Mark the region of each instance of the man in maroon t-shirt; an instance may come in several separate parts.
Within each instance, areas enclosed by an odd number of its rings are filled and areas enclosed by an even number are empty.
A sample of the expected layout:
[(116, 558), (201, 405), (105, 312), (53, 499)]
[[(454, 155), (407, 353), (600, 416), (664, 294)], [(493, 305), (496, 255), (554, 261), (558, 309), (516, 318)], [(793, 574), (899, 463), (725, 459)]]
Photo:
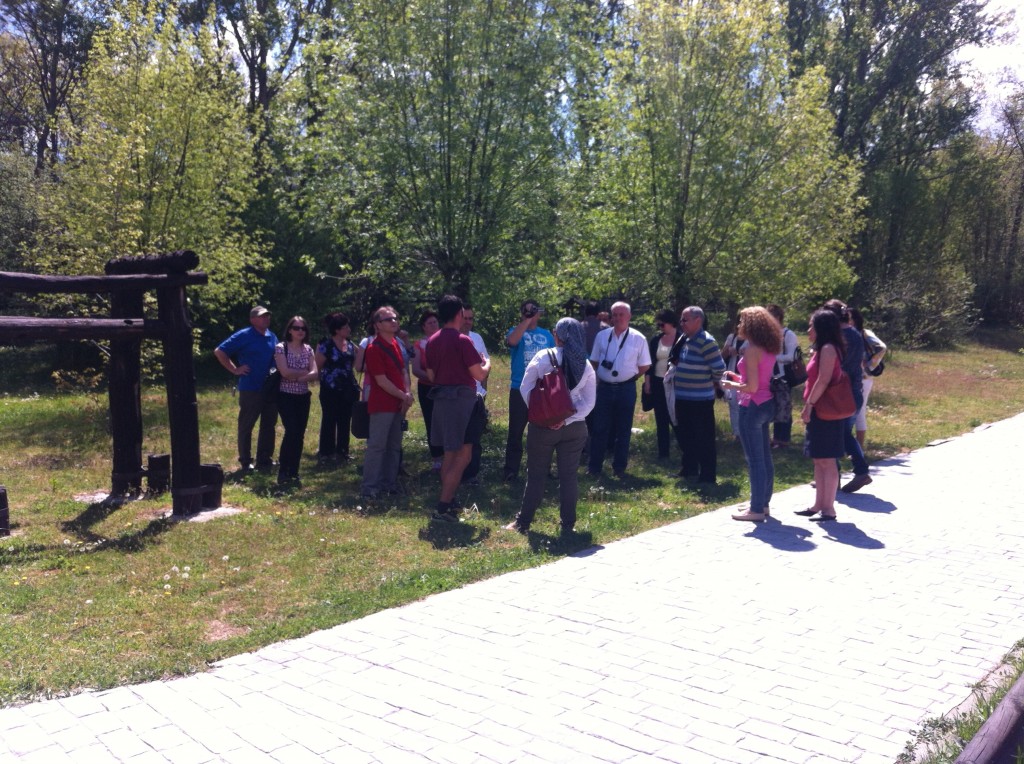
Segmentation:
[(413, 401), (406, 382), (401, 350), (395, 337), (399, 325), (396, 311), (389, 305), (376, 310), (372, 320), (377, 333), (367, 346), (364, 356), (366, 376), (369, 380), (368, 410), (370, 423), (365, 455), (361, 493), (363, 498), (374, 498), (383, 493), (392, 493), (398, 491), (397, 478), (400, 465), (402, 422)]
[(426, 347), (425, 370), (432, 386), (431, 393), (434, 403), (430, 442), (443, 448), (444, 454), (441, 471), (441, 490), (438, 505), (431, 517), (435, 520), (457, 522), (459, 518), (455, 493), (466, 467), (471, 460), (473, 445), (479, 441), (485, 420), (476, 392), (476, 381), (486, 380), (490, 367), (490, 360), (481, 357), (469, 337), (461, 333), (463, 321), (463, 303), (457, 296), (445, 295), (438, 304), (438, 316), (443, 328), (429, 338)]

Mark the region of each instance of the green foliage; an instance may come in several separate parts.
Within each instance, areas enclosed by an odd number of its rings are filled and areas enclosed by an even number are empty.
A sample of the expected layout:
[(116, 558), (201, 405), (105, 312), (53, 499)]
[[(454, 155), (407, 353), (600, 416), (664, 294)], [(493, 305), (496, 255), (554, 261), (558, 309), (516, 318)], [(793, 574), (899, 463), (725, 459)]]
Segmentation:
[(68, 127), (75, 140), (59, 182), (52, 190), (48, 224), (35, 254), (35, 265), (40, 271), (60, 273), (96, 273), (112, 257), (188, 248), (200, 253), (201, 267), (210, 274), (210, 285), (193, 293), (192, 311), (199, 323), (223, 332), (230, 327), (225, 315), (233, 304), (250, 300), (260, 282), (259, 271), (265, 266), (259, 241), (241, 225), (241, 214), (253, 192), (253, 145), (239, 97), (240, 84), (207, 29), (192, 35), (175, 27), (173, 15), (161, 18), (151, 3), (147, 9), (132, 0), (120, 6), (97, 41), (75, 109), (83, 115), (79, 124)]
[(20, 154), (0, 151), (0, 270), (15, 271), (22, 270), (22, 247), (29, 241), (35, 225), (36, 215), (35, 208), (36, 194), (32, 160)]
[(552, 129), (559, 116), (553, 95), (560, 72), (561, 47), (555, 23), (556, 5), (513, 0), (491, 3), (420, 0), (398, 3), (367, 0), (355, 3), (351, 17), (345, 19), (350, 47), (336, 33), (307, 55), (319, 99), (314, 105), (315, 119), (301, 148), (305, 166), (315, 172), (302, 197), (309, 221), (325, 221), (345, 239), (335, 259), (343, 277), (367, 278), (372, 284), (400, 280), (415, 294), (434, 297), (449, 290), (471, 297), (481, 283), (499, 272), (507, 284), (535, 256), (542, 256), (552, 237), (556, 143)]
[(850, 161), (837, 158), (830, 132), (834, 121), (825, 107), (827, 88), (821, 71), (812, 69), (796, 81), (789, 80), (782, 19), (773, 3), (752, 0), (724, 5), (710, 2), (671, 3), (655, 0), (638, 4), (624, 16), (629, 41), (612, 55), (611, 97), (615, 105), (608, 152), (589, 215), (591, 248), (585, 258), (614, 261), (603, 278), (629, 282), (634, 293), (684, 302), (800, 302), (817, 293), (841, 288), (853, 279), (843, 257), (856, 227), (858, 173)]

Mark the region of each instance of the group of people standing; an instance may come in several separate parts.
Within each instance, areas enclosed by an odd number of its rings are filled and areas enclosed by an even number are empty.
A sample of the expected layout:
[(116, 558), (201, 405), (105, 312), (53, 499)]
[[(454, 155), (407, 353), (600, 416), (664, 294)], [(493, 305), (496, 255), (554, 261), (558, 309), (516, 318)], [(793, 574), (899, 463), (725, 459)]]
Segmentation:
[[(622, 300), (611, 305), (608, 326), (590, 309), (582, 322), (569, 316), (556, 322), (553, 333), (539, 325), (543, 312), (536, 299), (522, 302), (518, 321), (504, 336), (511, 358), (508, 429), (502, 478), (516, 481), (526, 450), (526, 483), (520, 510), (508, 529), (526, 533), (541, 501), (554, 456), (557, 469), (562, 532), (571, 532), (575, 524), (580, 462), (591, 476), (600, 476), (608, 454), (615, 477), (626, 477), (639, 378), (646, 408), (653, 408), (659, 459), (669, 458), (672, 432), (682, 455), (678, 476), (709, 486), (718, 480), (714, 402), (720, 395), (729, 398), (731, 427), (743, 446), (751, 484), (750, 508), (733, 519), (759, 521), (768, 518), (774, 483), (772, 449), (788, 446), (792, 420), (791, 390), (782, 373), (798, 352), (795, 333), (783, 327), (781, 307), (746, 307), (722, 350), (707, 329), (704, 311), (696, 306), (657, 313), (657, 333), (649, 339), (630, 326), (632, 308)], [(473, 311), (459, 298), (448, 294), (419, 318), (424, 337), (413, 345), (400, 336), (399, 314), (390, 306), (381, 306), (372, 315), (369, 336), (357, 345), (351, 340), (352, 326), (344, 313), (332, 313), (325, 318), (326, 336), (313, 348), (307, 341), (311, 328), (300, 315), (288, 320), (281, 343), (270, 329), (270, 311), (258, 305), (250, 313), (250, 326), (232, 335), (214, 351), (221, 364), (239, 378), (238, 450), (242, 470), (272, 468), (276, 418), (280, 415), (284, 428), (277, 477), (282, 485), (296, 482), (311, 401), (310, 383), (319, 379), (322, 416), (318, 455), (322, 465), (348, 459), (353, 407), (363, 399), (369, 421), (361, 493), (367, 499), (399, 491), (404, 421), (414, 402), (410, 380), (415, 376), (434, 469), (440, 474), (440, 494), (431, 519), (450, 523), (459, 519), (458, 486), (479, 471), (481, 437), (488, 421), (484, 399), (491, 360), (481, 337), (472, 331)], [(848, 453), (853, 459), (854, 477), (842, 490), (855, 491), (872, 482), (863, 453), (866, 401), (871, 379), (861, 372), (879, 365), (885, 346), (871, 333), (871, 353), (865, 354), (866, 334), (859, 314), (835, 299), (813, 314), (808, 332), (814, 352), (808, 365), (802, 419), (807, 426), (806, 451), (815, 464), (816, 501), (803, 515), (833, 520), (838, 476), (837, 459)], [(564, 375), (575, 411), (562, 421), (544, 426), (529, 422), (529, 401), (541, 378), (558, 369)], [(850, 378), (859, 412), (838, 424), (814, 416), (814, 404), (841, 367)], [(254, 461), (251, 432), (258, 420), (260, 424)], [(278, 377), (268, 389), (268, 369)], [(362, 389), (357, 380), (357, 372), (365, 371)]]

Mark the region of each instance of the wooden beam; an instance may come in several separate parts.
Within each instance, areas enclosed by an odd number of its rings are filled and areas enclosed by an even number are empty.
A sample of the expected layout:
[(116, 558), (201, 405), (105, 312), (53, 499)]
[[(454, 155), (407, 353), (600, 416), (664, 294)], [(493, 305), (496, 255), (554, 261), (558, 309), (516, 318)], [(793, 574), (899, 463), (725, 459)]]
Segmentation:
[(0, 342), (17, 342), (29, 340), (98, 339), (104, 340), (135, 337), (156, 338), (163, 338), (166, 332), (164, 323), (158, 320), (138, 318), (101, 319), (97, 318), (41, 318), (18, 316), (0, 316)]
[(166, 274), (63, 276), (49, 276), (11, 272), (0, 272), (0, 292), (12, 292), (36, 294), (45, 293), (108, 293), (133, 290), (140, 291), (159, 288), (200, 285), (208, 284), (208, 275), (203, 272), (178, 273)]

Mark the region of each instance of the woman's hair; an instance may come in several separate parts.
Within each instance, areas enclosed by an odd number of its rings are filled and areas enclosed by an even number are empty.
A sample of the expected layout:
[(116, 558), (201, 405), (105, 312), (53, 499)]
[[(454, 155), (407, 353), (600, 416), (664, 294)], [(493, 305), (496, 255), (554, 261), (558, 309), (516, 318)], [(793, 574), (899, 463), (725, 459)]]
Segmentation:
[(309, 324), (302, 316), (296, 315), (289, 319), (286, 325), (283, 341), (286, 343), (291, 341), (292, 327), (297, 323), (299, 323), (306, 327), (306, 335), (307, 341), (309, 336)]
[(841, 356), (845, 354), (845, 342), (842, 335), (839, 319), (834, 311), (827, 309), (818, 309), (811, 317), (811, 324), (814, 329), (816, 337), (813, 347), (816, 351), (820, 351), (826, 344), (834, 344)]
[(678, 328), (678, 313), (670, 309), (666, 309), (658, 312), (655, 317), (656, 321), (662, 323)]
[(419, 325), (422, 330), (427, 321), (432, 318), (438, 319), (438, 315), (435, 311), (431, 310), (425, 310), (419, 318)]
[(864, 335), (864, 321), (861, 312), (855, 308), (852, 307), (848, 308), (850, 319), (854, 326), (861, 335)]
[(847, 305), (838, 299), (830, 299), (823, 304), (823, 309), (833, 312), (842, 323), (850, 321), (850, 314)]
[(328, 314), (324, 320), (328, 333), (332, 336), (349, 324), (349, 318), (341, 311)]
[(770, 314), (781, 324), (784, 322), (784, 311), (782, 307), (777, 304), (769, 303), (765, 307)]
[(763, 306), (752, 306), (741, 310), (739, 316), (739, 323), (742, 327), (744, 336), (748, 341), (771, 354), (778, 354), (782, 347), (782, 329), (778, 321)]

